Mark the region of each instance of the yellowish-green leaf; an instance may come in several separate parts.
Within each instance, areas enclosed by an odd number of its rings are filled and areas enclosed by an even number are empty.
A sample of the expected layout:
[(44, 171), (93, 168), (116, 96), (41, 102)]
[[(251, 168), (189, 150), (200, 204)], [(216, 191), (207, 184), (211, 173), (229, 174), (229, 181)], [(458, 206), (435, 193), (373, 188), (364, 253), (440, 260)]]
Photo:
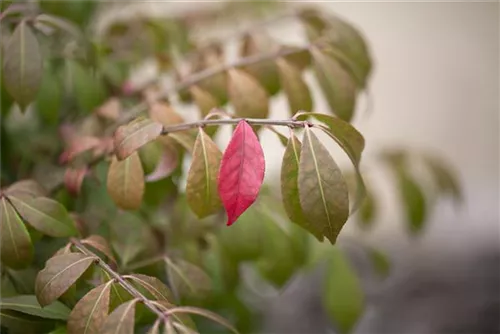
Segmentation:
[(280, 76), (281, 84), (287, 97), (290, 111), (290, 115), (293, 115), (300, 110), (308, 111), (308, 112), (312, 111), (313, 103), (309, 89), (302, 77), (301, 71), (293, 64), (283, 58), (279, 58), (276, 62), (279, 70)]
[(424, 226), (425, 220), (426, 220), (427, 206), (424, 194), (419, 185), (406, 173), (400, 170), (397, 174), (397, 178), (401, 199), (409, 226), (410, 232), (415, 233), (421, 232)]
[(230, 100), (233, 105), (236, 115), (240, 117), (253, 118), (267, 118), (269, 111), (269, 99), (265, 90), (254, 77), (242, 70), (234, 69), (228, 70), (229, 79), (228, 88)]
[(154, 300), (163, 300), (171, 303), (174, 299), (172, 293), (168, 287), (162, 282), (158, 278), (150, 276), (139, 274), (126, 275), (125, 278), (129, 279), (135, 285), (138, 287), (142, 287)]
[(69, 317), (67, 326), (68, 330), (68, 334), (99, 334), (108, 314), (110, 298), (110, 290), (112, 282), (108, 282), (93, 289), (80, 299), (71, 312)]
[(53, 326), (53, 320), (48, 320), (37, 317), (24, 314), (19, 312), (8, 310), (0, 310), (0, 319), (2, 326), (6, 328), (13, 333), (18, 333), (20, 334), (45, 332), (50, 330)]
[(366, 189), (366, 195), (359, 209), (359, 219), (360, 223), (363, 228), (370, 227), (375, 219), (377, 209), (374, 196), (370, 190)]
[(35, 291), (38, 301), (42, 307), (48, 305), (57, 299), (73, 285), (84, 273), (97, 258), (79, 253), (71, 253), (53, 257), (46, 262), (45, 268), (38, 273), (35, 285)]
[(144, 193), (145, 182), (143, 169), (137, 151), (124, 160), (120, 161), (114, 156), (108, 171), (107, 184), (107, 189), (110, 196), (112, 198), (116, 205), (125, 210), (135, 210), (140, 207)]
[(359, 280), (345, 256), (336, 246), (332, 251), (327, 266), (327, 270), (325, 280), (325, 290), (323, 296), (323, 302), (328, 315), (336, 326), (340, 333), (345, 334), (351, 332), (362, 313), (364, 309), (364, 295)]
[(135, 312), (138, 299), (134, 299), (123, 304), (118, 307), (108, 316), (100, 333), (105, 334), (134, 334)]
[(217, 190), (217, 178), (222, 154), (216, 145), (204, 131), (200, 127), (194, 147), (192, 162), (188, 173), (186, 191), (187, 202), (193, 211), (199, 218), (203, 218), (216, 212), (221, 208), (221, 202)]
[(22, 20), (17, 26), (8, 41), (3, 50), (3, 77), (6, 90), (14, 99), (23, 111), (36, 97), (41, 84), (43, 68), (43, 59), (38, 41), (28, 25), (26, 20)]
[(339, 168), (327, 150), (320, 142), (309, 127), (306, 127), (304, 134), (303, 143), (300, 159), (298, 182), (300, 203), (305, 216), (308, 218), (310, 223), (315, 225), (317, 229), (322, 231), (323, 235), (329, 239), (332, 244), (334, 244), (339, 234), (349, 215), (349, 202), (347, 186), (345, 181)]
[(323, 229), (318, 227), (318, 225), (310, 223), (308, 219), (304, 214), (300, 202), (298, 179), (301, 150), (302, 145), (296, 136), (292, 132), (287, 144), (283, 159), (281, 171), (281, 189), (283, 204), (286, 212), (291, 221), (295, 223), (311, 233), (320, 241), (323, 241)]
[(29, 233), (21, 218), (5, 197), (1, 199), (0, 226), (0, 250), (2, 263), (9, 267), (16, 269), (20, 269), (29, 265), (33, 258), (34, 252)]
[(19, 312), (47, 319), (63, 320), (67, 320), (71, 310), (66, 306), (60, 302), (56, 301), (48, 306), (42, 308), (38, 302), (35, 295), (20, 295), (12, 297), (0, 299), (0, 309), (5, 310), (10, 310)]
[(30, 199), (24, 201), (15, 197), (9, 197), (8, 198), (25, 221), (31, 225), (37, 230), (47, 235), (55, 237), (68, 237), (78, 235), (78, 231), (74, 222), (63, 205), (49, 198), (41, 197)]
[(116, 131), (114, 136), (115, 150), (117, 156), (120, 161), (128, 157), (146, 144), (156, 139), (161, 133), (163, 128), (162, 124), (147, 118), (140, 117), (128, 124), (119, 127)]
[(211, 110), (219, 106), (219, 102), (217, 100), (213, 95), (206, 91), (195, 85), (190, 88), (190, 92), (193, 97), (196, 104), (200, 111), (202, 118), (208, 115)]

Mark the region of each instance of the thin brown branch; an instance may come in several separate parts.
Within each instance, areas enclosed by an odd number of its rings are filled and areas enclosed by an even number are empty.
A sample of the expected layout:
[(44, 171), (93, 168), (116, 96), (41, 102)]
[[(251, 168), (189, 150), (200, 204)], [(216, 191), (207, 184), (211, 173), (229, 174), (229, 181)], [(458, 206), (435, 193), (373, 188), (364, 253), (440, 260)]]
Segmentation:
[(133, 296), (141, 300), (141, 302), (161, 319), (165, 321), (167, 320), (167, 315), (161, 310), (151, 301), (129, 283), (121, 276), (116, 272), (104, 261), (91, 251), (76, 238), (71, 238), (70, 240), (73, 245), (81, 252), (86, 255), (96, 256), (97, 260), (97, 265), (99, 266), (114, 279), (128, 292)]

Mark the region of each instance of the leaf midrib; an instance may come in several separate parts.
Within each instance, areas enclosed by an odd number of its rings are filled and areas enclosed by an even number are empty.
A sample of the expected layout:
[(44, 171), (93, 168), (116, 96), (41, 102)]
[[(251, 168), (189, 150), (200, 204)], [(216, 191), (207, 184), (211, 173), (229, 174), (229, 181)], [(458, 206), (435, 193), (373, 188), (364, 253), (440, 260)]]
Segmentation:
[(40, 295), (42, 295), (44, 290), (45, 290), (50, 283), (51, 283), (58, 277), (62, 274), (69, 269), (82, 262), (93, 258), (92, 256), (88, 256), (86, 257), (81, 259), (73, 263), (66, 267), (51, 278), (43, 287), (40, 291)]
[(97, 307), (97, 306), (102, 298), (102, 297), (107, 291), (110, 286), (113, 282), (114, 281), (109, 281), (111, 282), (106, 283), (106, 286), (104, 286), (95, 303), (89, 315), (85, 325), (84, 334), (86, 334), (89, 327), (90, 320), (91, 320), (94, 313)]

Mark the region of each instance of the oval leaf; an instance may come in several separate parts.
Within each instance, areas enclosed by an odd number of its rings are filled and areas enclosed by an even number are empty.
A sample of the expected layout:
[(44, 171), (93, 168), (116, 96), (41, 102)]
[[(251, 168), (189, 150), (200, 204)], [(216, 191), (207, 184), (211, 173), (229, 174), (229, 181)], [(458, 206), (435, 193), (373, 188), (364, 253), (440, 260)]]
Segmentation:
[(163, 149), (160, 157), (153, 171), (149, 174), (145, 176), (146, 182), (154, 182), (165, 178), (171, 175), (178, 166), (179, 164), (179, 153), (174, 145), (170, 143), (164, 142)]
[(140, 274), (133, 274), (125, 276), (125, 277), (144, 289), (149, 292), (150, 295), (156, 300), (162, 300), (166, 301), (171, 302), (173, 301), (173, 297), (172, 293), (168, 287), (162, 282), (158, 278)]
[(3, 193), (8, 196), (14, 196), (20, 198), (31, 198), (45, 196), (46, 192), (39, 183), (33, 180), (23, 180), (15, 183), (9, 187)]
[(48, 319), (63, 320), (67, 320), (71, 310), (65, 305), (57, 301), (47, 306), (42, 308), (38, 302), (35, 295), (20, 295), (15, 297), (5, 298), (0, 299), (0, 309), (5, 310), (11, 310), (39, 317)]
[(108, 316), (100, 333), (105, 334), (134, 334), (135, 313), (136, 305), (138, 301), (136, 298), (123, 304), (118, 307)]
[(238, 124), (228, 145), (222, 158), (221, 165), (218, 177), (218, 192), (226, 211), (228, 217), (227, 226), (232, 225), (235, 221), (256, 199), (264, 179), (265, 167), (265, 163), (263, 151), (258, 139), (250, 125), (245, 120), (241, 120)]
[(283, 159), (281, 171), (281, 189), (283, 204), (286, 212), (291, 221), (295, 223), (311, 233), (320, 241), (323, 241), (323, 231), (319, 226), (310, 223), (304, 214), (300, 202), (298, 182), (299, 165), (302, 145), (296, 136), (292, 132), (287, 144)]
[(124, 126), (120, 126), (116, 131), (114, 136), (115, 150), (117, 156), (120, 161), (128, 157), (135, 152), (141, 147), (157, 138), (161, 133), (163, 128), (162, 124), (155, 122), (150, 119), (141, 117)]
[(50, 304), (60, 297), (63, 293), (67, 291), (90, 266), (97, 258), (79, 253), (71, 253), (53, 257), (47, 261), (45, 268), (38, 273), (35, 285), (35, 290), (37, 298), (41, 306), (45, 306)]
[(105, 238), (99, 235), (92, 235), (81, 241), (82, 244), (90, 246), (106, 255), (109, 259), (116, 263), (116, 261), (111, 250), (107, 241)]
[(364, 295), (358, 278), (343, 254), (338, 248), (335, 248), (329, 260), (325, 280), (325, 292), (323, 296), (323, 300), (327, 313), (335, 324), (340, 333), (346, 334), (351, 331), (362, 313), (364, 308)]
[(15, 29), (4, 49), (3, 62), (3, 76), (6, 89), (23, 110), (35, 99), (41, 84), (43, 65), (42, 55), (38, 41), (25, 20), (22, 20)]
[(205, 132), (200, 127), (194, 147), (193, 154), (193, 159), (189, 171), (187, 179), (186, 194), (187, 201), (192, 210), (200, 219), (216, 212), (221, 208), (221, 201), (217, 192), (217, 178), (222, 154), (217, 146)]
[(241, 70), (232, 69), (228, 71), (229, 81), (228, 89), (231, 102), (233, 105), (236, 115), (240, 117), (251, 118), (267, 118), (269, 111), (268, 103), (269, 104), (267, 93), (254, 77)]
[(195, 85), (195, 86), (190, 87), (190, 92), (194, 99), (194, 100), (200, 111), (202, 118), (208, 115), (212, 109), (218, 107), (219, 103), (213, 95), (206, 91)]
[(302, 77), (300, 70), (290, 62), (282, 58), (277, 60), (277, 63), (280, 75), (281, 84), (286, 95), (288, 102), (291, 115), (294, 115), (297, 111), (302, 110), (310, 112), (313, 107), (313, 103), (309, 89)]
[(26, 267), (32, 261), (34, 252), (29, 233), (24, 223), (21, 218), (6, 198), (1, 198), (1, 204), (0, 227), (0, 250), (2, 263), (15, 269), (20, 269)]
[(110, 196), (112, 198), (116, 205), (125, 210), (135, 210), (140, 207), (144, 193), (144, 172), (137, 152), (135, 152), (124, 160), (120, 161), (114, 156), (108, 171), (107, 184), (107, 189)]
[(423, 229), (426, 218), (426, 202), (424, 194), (419, 185), (408, 175), (404, 172), (400, 171), (398, 175), (399, 190), (403, 206), (406, 212), (406, 218), (409, 224), (409, 230), (413, 233), (418, 233)]
[(35, 198), (23, 201), (14, 197), (9, 197), (9, 199), (25, 221), (32, 225), (37, 230), (47, 235), (55, 237), (66, 237), (78, 235), (78, 231), (74, 222), (63, 205), (49, 198), (43, 197)]
[(111, 283), (105, 283), (93, 289), (82, 298), (78, 302), (74, 307), (69, 317), (67, 326), (68, 330), (68, 334), (99, 334), (108, 314), (110, 298), (110, 291)]
[(310, 128), (306, 127), (304, 134), (303, 143), (300, 159), (298, 183), (299, 189), (299, 195), (301, 206), (305, 215), (311, 224), (313, 224), (334, 244), (341, 229), (347, 220), (349, 213), (349, 202), (347, 186), (339, 168), (327, 150), (319, 141)]

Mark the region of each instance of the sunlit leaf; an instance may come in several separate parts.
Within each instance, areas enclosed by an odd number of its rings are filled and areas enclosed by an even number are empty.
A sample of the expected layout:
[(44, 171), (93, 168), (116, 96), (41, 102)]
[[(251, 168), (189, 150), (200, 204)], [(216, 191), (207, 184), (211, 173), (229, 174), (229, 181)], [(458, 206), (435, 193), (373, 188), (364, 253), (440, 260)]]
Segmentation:
[(135, 210), (140, 207), (144, 193), (144, 172), (137, 152), (135, 152), (124, 160), (120, 161), (114, 156), (108, 171), (107, 184), (107, 189), (110, 196), (112, 198), (116, 205), (125, 210)]
[(141, 287), (146, 291), (156, 300), (162, 300), (170, 302), (174, 300), (172, 293), (168, 287), (162, 282), (158, 278), (150, 276), (139, 274), (133, 274), (125, 276), (125, 277), (136, 285), (136, 286)]
[(326, 273), (323, 300), (327, 313), (336, 326), (340, 333), (347, 333), (351, 332), (362, 313), (364, 309), (364, 296), (362, 288), (358, 278), (344, 255), (338, 248), (334, 248), (329, 259)]
[(23, 201), (15, 197), (9, 197), (10, 200), (23, 219), (39, 231), (47, 235), (55, 237), (66, 237), (79, 235), (75, 223), (70, 216), (63, 205), (49, 198), (41, 197), (31, 199)]
[(19, 334), (42, 332), (50, 330), (53, 326), (53, 320), (49, 320), (38, 317), (32, 316), (18, 312), (10, 310), (0, 310), (0, 319), (2, 326), (6, 328), (14, 333), (21, 333)]
[(413, 233), (418, 233), (423, 229), (426, 218), (427, 210), (427, 206), (424, 194), (420, 186), (406, 173), (400, 171), (397, 175), (397, 181), (402, 202), (409, 225), (409, 230)]
[(108, 314), (109, 307), (111, 283), (105, 283), (93, 289), (80, 299), (71, 312), (68, 321), (68, 334), (78, 334), (82, 333), (89, 334), (99, 334)]
[(67, 320), (71, 310), (63, 304), (57, 301), (47, 306), (42, 308), (39, 304), (37, 300), (35, 295), (19, 295), (14, 297), (6, 298), (2, 298), (0, 301), (0, 309), (5, 310), (10, 310), (19, 312), (47, 319), (63, 320)]
[(194, 212), (199, 218), (203, 218), (218, 211), (222, 206), (221, 201), (217, 192), (217, 178), (222, 154), (216, 145), (204, 131), (200, 127), (194, 147), (192, 163), (188, 173), (186, 191), (186, 196), (188, 204)]
[(445, 195), (450, 195), (454, 199), (457, 204), (461, 204), (463, 201), (463, 197), (462, 190), (456, 176), (451, 169), (446, 166), (441, 160), (435, 157), (429, 155), (424, 157), (426, 163), (429, 169), (440, 192)]
[(134, 334), (134, 329), (135, 317), (136, 305), (139, 299), (134, 299), (123, 304), (118, 307), (108, 316), (100, 333), (105, 334)]
[(65, 292), (77, 281), (96, 259), (94, 256), (90, 256), (79, 253), (72, 253), (53, 257), (46, 262), (45, 268), (38, 273), (35, 286), (35, 290), (38, 301), (41, 306), (49, 305), (61, 296)]
[(26, 267), (33, 259), (34, 252), (29, 233), (21, 218), (5, 197), (1, 199), (0, 226), (0, 251), (2, 263), (12, 268), (19, 269)]
[(298, 182), (300, 203), (305, 216), (308, 218), (310, 223), (313, 224), (334, 244), (339, 233), (346, 221), (349, 215), (349, 202), (347, 186), (345, 181), (339, 168), (324, 146), (319, 141), (310, 128), (306, 127), (304, 134), (303, 143), (300, 159)]
[(3, 51), (3, 78), (6, 89), (18, 104), (23, 111), (36, 97), (41, 84), (43, 67), (41, 50), (37, 39), (28, 25), (26, 20), (22, 20), (17, 26), (8, 41)]
[(150, 119), (141, 117), (136, 119), (127, 125), (121, 126), (117, 129), (114, 136), (115, 150), (117, 156), (120, 161), (128, 157), (135, 152), (141, 147), (157, 138), (162, 133), (163, 125)]
[(282, 86), (287, 98), (290, 111), (290, 115), (294, 115), (298, 110), (312, 111), (313, 103), (308, 86), (303, 79), (300, 70), (290, 62), (281, 57), (276, 62), (279, 70), (281, 83)]
[(292, 132), (287, 144), (283, 159), (281, 171), (281, 191), (283, 203), (286, 212), (291, 221), (295, 223), (311, 233), (320, 241), (323, 241), (323, 230), (319, 225), (309, 222), (302, 209), (300, 201), (298, 180), (300, 160), (302, 145), (295, 135)]
[(228, 88), (229, 96), (237, 116), (249, 118), (267, 118), (269, 111), (269, 106), (268, 95), (264, 89), (255, 78), (241, 70), (236, 69), (232, 69), (227, 72), (229, 77)]

